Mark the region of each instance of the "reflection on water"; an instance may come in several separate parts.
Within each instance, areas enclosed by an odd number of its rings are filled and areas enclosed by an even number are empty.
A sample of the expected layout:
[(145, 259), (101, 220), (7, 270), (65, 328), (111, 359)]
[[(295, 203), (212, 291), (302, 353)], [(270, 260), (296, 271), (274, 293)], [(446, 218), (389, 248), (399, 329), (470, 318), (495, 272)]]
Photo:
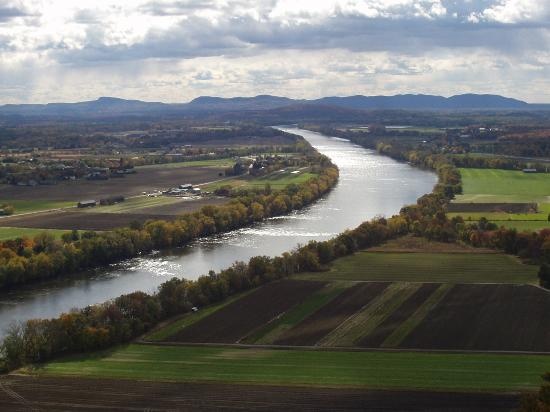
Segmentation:
[(212, 269), (217, 270), (224, 268), (239, 260), (245, 261), (256, 255), (276, 255), (312, 240), (322, 240), (332, 237), (346, 229), (354, 228), (364, 221), (378, 215), (389, 216), (398, 212), (402, 206), (413, 202), (424, 193), (430, 192), (437, 179), (433, 173), (416, 169), (355, 145), (344, 139), (334, 138), (295, 128), (283, 129), (301, 135), (322, 153), (330, 157), (340, 170), (340, 178), (337, 186), (327, 195), (311, 206), (286, 216), (273, 218), (256, 225), (206, 239), (200, 239), (177, 251), (160, 252), (126, 261), (94, 272), (92, 277), (84, 277), (30, 286), (21, 291), (0, 295), (0, 328), (4, 329), (11, 321), (40, 317), (53, 317), (64, 311), (104, 301), (117, 296), (137, 290), (153, 292), (159, 284), (174, 276), (194, 279)]

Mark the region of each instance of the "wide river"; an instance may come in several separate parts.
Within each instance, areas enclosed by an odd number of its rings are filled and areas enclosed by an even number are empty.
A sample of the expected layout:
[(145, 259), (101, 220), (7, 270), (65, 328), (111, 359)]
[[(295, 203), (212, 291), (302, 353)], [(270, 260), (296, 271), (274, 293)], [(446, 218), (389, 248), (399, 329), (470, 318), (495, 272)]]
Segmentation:
[(364, 221), (376, 216), (390, 216), (398, 212), (402, 206), (415, 202), (418, 197), (431, 191), (436, 182), (435, 174), (414, 168), (404, 163), (400, 163), (345, 140), (295, 128), (281, 128), (286, 131), (301, 135), (320, 152), (331, 158), (340, 170), (340, 178), (336, 187), (327, 195), (311, 206), (283, 217), (273, 218), (253, 226), (217, 236), (198, 240), (183, 248), (129, 260), (95, 272), (92, 277), (76, 276), (73, 279), (32, 285), (23, 290), (1, 294), (0, 299), (0, 331), (4, 331), (11, 322), (35, 318), (54, 317), (73, 308), (77, 308), (104, 301), (120, 295), (138, 290), (152, 292), (163, 282), (175, 276), (194, 279), (212, 269), (217, 270), (227, 267), (237, 260), (245, 261), (256, 255), (274, 256), (312, 240), (328, 239), (347, 229), (354, 228)]

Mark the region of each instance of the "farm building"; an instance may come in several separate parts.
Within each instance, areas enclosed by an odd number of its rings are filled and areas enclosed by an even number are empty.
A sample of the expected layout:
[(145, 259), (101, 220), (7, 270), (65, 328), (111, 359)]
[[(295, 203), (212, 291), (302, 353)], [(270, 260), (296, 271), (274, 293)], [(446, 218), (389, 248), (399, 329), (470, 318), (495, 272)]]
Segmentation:
[(526, 168), (522, 170), (524, 173), (537, 173), (537, 169), (533, 168)]
[(193, 189), (193, 185), (188, 183), (186, 184), (179, 185), (179, 189), (186, 190), (190, 191), (191, 190)]
[(95, 207), (97, 204), (98, 203), (94, 200), (86, 200), (78, 202), (77, 206), (78, 208)]

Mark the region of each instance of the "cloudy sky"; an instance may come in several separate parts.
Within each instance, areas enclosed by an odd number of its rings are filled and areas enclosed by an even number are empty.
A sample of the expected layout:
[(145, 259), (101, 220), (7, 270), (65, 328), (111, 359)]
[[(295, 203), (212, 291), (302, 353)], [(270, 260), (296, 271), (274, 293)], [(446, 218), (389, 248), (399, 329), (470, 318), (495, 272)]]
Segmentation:
[(550, 0), (420, 0), (235, 0), (0, 0), (0, 103), (35, 103), (90, 100), (104, 95), (153, 101), (184, 102), (200, 95), (225, 96), (271, 94), (300, 98), (313, 98), (330, 95), (420, 93), (448, 95), (466, 92), (495, 93), (535, 102), (550, 102)]

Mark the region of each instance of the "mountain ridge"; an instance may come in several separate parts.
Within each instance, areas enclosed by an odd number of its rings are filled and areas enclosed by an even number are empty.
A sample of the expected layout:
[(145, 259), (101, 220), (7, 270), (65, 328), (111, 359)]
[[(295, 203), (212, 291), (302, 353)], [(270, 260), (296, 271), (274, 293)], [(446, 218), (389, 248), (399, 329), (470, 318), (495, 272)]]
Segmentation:
[(491, 94), (481, 94), (467, 93), (447, 97), (424, 94), (408, 94), (368, 96), (361, 95), (347, 96), (329, 96), (316, 99), (294, 99), (282, 96), (267, 95), (265, 94), (251, 97), (241, 96), (227, 98), (214, 96), (200, 96), (187, 103), (169, 103), (132, 100), (104, 96), (94, 100), (71, 103), (17, 104), (8, 104), (0, 106), (0, 115), (35, 116), (95, 116), (140, 115), (208, 114), (239, 111), (256, 111), (280, 109), (289, 106), (298, 105), (302, 107), (311, 106), (336, 107), (353, 110), (510, 110), (550, 110), (550, 104), (530, 104), (522, 100)]

